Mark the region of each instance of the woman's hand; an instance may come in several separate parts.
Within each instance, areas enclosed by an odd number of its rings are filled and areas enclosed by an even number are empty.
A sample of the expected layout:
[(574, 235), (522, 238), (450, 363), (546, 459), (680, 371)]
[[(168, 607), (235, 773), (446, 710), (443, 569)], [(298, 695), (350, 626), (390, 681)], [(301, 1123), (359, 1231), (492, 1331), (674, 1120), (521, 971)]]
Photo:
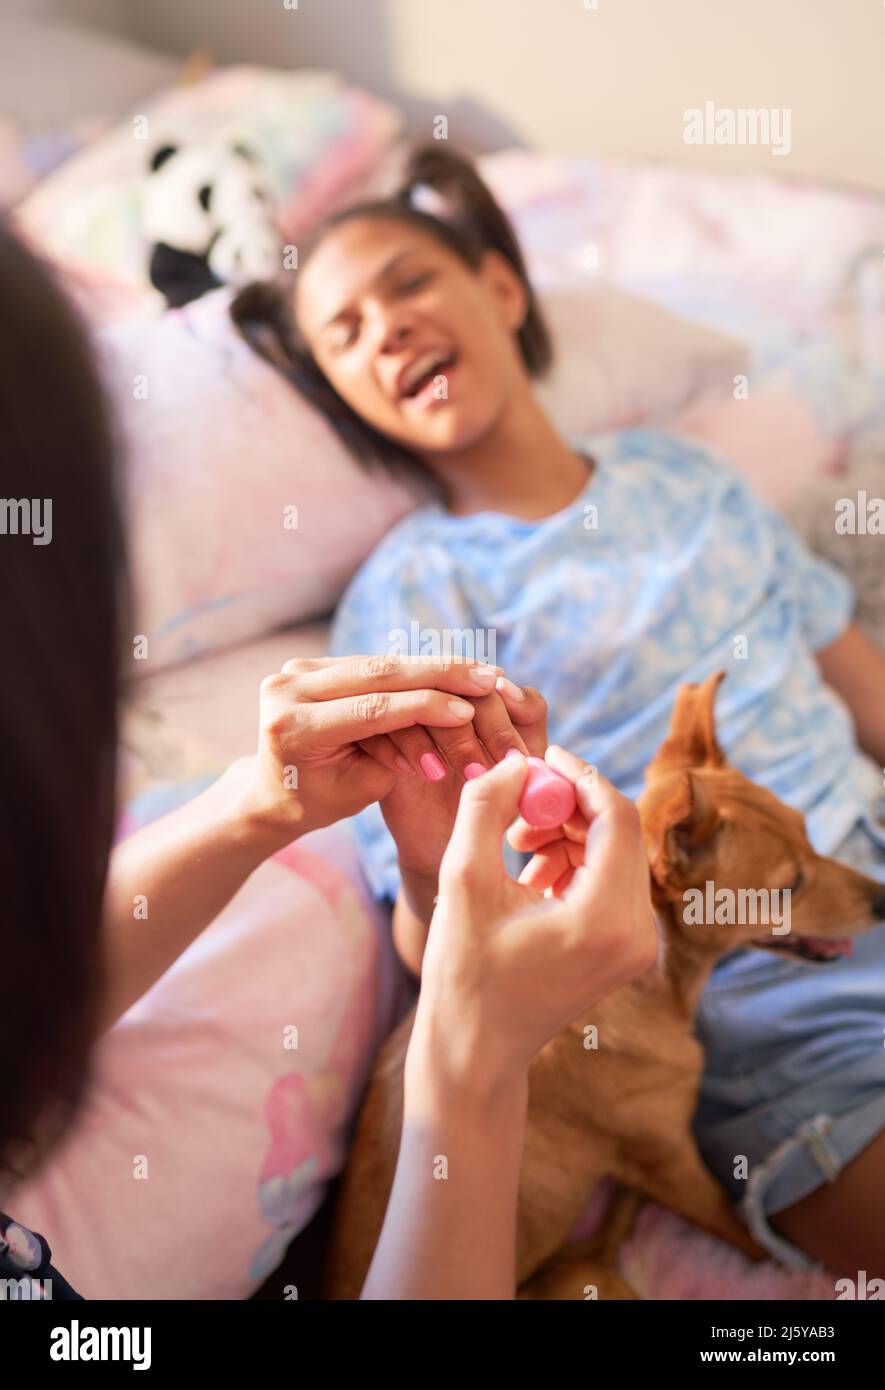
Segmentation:
[[(509, 757), (464, 786), (439, 878), (440, 893), (426, 948), (418, 1006), (406, 1056), (402, 1130), (395, 1176), (385, 1221), (363, 1292), (363, 1298), (509, 1298), (513, 1296), (520, 1159), (524, 1147), (529, 1063), (538, 1050), (607, 993), (650, 967), (657, 956), (657, 936), (649, 894), (649, 876), (636, 809), (603, 779), (582, 774), (585, 766), (574, 758), (571, 775), (587, 830), (585, 855), (562, 899), (542, 899), (536, 889), (514, 882), (505, 874), (501, 850), (504, 831), (515, 815), (528, 770), (524, 757)], [(435, 1181), (442, 1158), (448, 1164), (443, 1181)]]
[[(513, 849), (533, 856), (520, 875), (519, 881), (549, 895), (561, 896), (572, 880), (575, 870), (583, 863), (588, 829), (588, 821), (579, 804), (573, 816), (561, 826), (548, 829), (534, 828), (520, 817), (508, 830), (507, 839)], [(597, 770), (558, 746), (551, 745), (544, 756), (549, 766), (573, 781), (580, 778), (595, 780), (598, 776)]]
[(411, 765), (404, 762), (395, 740), (426, 725), (435, 732), (422, 736), (426, 751), (435, 751), (454, 733), (467, 745), (477, 700), (494, 690), (500, 668), (469, 661), (388, 656), (294, 659), (261, 684), (259, 745), (246, 801), (248, 820), (278, 834), (284, 841), (353, 814), (388, 795), (398, 780), (411, 777)]
[(482, 1074), (508, 1078), (521, 1074), (537, 1051), (606, 994), (651, 967), (657, 957), (658, 939), (650, 898), (648, 869), (636, 807), (586, 764), (567, 755), (548, 760), (575, 783), (579, 809), (588, 827), (582, 857), (560, 899), (543, 899), (536, 888), (510, 880), (503, 867), (500, 841), (514, 817), (528, 768), (523, 758), (511, 757), (464, 787), (453, 834), (440, 868), (439, 901), (431, 925), (423, 963), (422, 988), (410, 1052), (412, 1069), (439, 1065), (452, 1069), (456, 1079)]

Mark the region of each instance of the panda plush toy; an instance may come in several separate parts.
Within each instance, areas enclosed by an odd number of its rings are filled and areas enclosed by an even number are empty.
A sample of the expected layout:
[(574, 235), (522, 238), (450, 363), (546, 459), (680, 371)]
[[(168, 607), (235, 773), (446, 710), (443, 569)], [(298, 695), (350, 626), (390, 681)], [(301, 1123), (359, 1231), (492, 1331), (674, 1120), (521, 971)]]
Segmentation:
[(273, 196), (257, 156), (245, 145), (216, 144), (185, 147), (166, 143), (153, 153), (144, 189), (142, 229), (151, 247), (149, 267), (150, 282), (163, 294), (169, 307), (179, 307), (226, 283), (238, 284), (272, 277), (280, 266), (280, 241), (273, 217)]

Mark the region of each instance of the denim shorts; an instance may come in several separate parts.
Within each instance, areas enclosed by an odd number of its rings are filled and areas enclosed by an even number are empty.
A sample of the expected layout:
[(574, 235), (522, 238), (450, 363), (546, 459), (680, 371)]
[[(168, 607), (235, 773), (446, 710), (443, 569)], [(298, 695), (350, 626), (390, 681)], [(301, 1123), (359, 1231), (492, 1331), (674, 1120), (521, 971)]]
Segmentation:
[[(885, 1127), (885, 927), (884, 923), (855, 938), (853, 955), (817, 966), (759, 950), (737, 950), (718, 963), (702, 995), (695, 1031), (707, 1057), (693, 1129), (704, 1161), (740, 1207), (753, 1237), (783, 1264), (806, 1269), (813, 1262), (771, 1227), (768, 1218), (797, 1202), (826, 1181), (832, 1181)], [(885, 883), (885, 798), (855, 826), (831, 856)], [(736, 1177), (736, 1162), (742, 1155), (746, 1161)]]

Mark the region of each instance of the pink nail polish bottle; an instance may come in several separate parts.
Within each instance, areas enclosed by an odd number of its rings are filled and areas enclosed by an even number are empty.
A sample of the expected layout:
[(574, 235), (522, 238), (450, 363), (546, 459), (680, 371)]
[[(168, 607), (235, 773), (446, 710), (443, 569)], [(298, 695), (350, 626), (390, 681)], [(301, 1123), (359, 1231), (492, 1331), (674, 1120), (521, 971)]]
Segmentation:
[(572, 783), (549, 767), (542, 759), (531, 757), (527, 758), (529, 773), (520, 799), (519, 806), (522, 817), (529, 825), (542, 830), (560, 825), (574, 813), (577, 804), (575, 790)]

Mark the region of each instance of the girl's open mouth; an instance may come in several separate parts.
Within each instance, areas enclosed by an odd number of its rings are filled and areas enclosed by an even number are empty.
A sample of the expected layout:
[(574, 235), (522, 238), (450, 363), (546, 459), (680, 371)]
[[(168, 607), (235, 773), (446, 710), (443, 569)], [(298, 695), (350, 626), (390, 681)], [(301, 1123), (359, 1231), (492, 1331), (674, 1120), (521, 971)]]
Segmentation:
[(447, 401), (450, 376), (457, 363), (457, 358), (455, 353), (429, 352), (421, 357), (406, 375), (399, 399), (404, 408), (421, 412), (437, 403)]

